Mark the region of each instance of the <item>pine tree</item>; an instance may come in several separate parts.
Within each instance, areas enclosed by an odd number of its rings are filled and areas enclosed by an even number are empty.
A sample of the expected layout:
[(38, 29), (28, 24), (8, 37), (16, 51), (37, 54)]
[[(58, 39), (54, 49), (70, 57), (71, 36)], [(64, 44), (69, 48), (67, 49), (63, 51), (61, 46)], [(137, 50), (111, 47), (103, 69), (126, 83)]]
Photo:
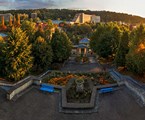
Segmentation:
[(12, 28), (12, 30), (10, 34), (6, 43), (5, 44), (5, 49), (4, 47), (2, 54), (3, 58), (3, 68), (1, 72), (6, 78), (12, 81), (17, 81), (24, 77), (29, 71), (32, 66), (32, 57), (30, 56), (31, 52), (31, 45), (28, 45), (29, 40), (28, 39), (25, 32), (24, 32), (19, 28)]

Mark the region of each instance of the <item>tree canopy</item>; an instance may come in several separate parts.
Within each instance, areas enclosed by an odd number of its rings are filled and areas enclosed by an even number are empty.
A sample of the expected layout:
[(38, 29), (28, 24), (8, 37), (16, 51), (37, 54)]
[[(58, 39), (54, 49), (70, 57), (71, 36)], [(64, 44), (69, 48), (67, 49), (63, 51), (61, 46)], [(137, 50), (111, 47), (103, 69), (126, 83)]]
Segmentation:
[(72, 45), (70, 40), (65, 32), (57, 30), (56, 30), (52, 37), (51, 44), (53, 52), (53, 61), (56, 62), (62, 62), (68, 58), (70, 56), (71, 52)]
[(32, 54), (34, 58), (34, 66), (32, 66), (36, 69), (34, 70), (41, 71), (48, 69), (50, 64), (51, 64), (52, 60), (52, 50), (50, 44), (45, 41), (45, 39), (40, 36), (39, 36), (34, 43), (32, 49)]
[(140, 26), (136, 28), (136, 29), (132, 31), (130, 38), (131, 39), (130, 44), (130, 48), (128, 53), (126, 57), (127, 61), (127, 66), (129, 70), (133, 72), (141, 75), (145, 74), (145, 63), (144, 65), (145, 61), (145, 27), (142, 25), (140, 25)]
[(33, 64), (32, 63), (32, 59), (33, 59), (30, 54), (31, 54), (31, 45), (28, 44), (29, 41), (27, 35), (26, 37), (26, 33), (24, 32), (19, 28), (13, 28), (8, 38), (8, 39), (4, 44), (4, 46), (1, 52), (2, 57), (0, 59), (1, 68), (0, 71), (2, 75), (11, 80), (15, 80), (15, 81), (19, 80), (25, 76), (29, 71), (31, 68)]

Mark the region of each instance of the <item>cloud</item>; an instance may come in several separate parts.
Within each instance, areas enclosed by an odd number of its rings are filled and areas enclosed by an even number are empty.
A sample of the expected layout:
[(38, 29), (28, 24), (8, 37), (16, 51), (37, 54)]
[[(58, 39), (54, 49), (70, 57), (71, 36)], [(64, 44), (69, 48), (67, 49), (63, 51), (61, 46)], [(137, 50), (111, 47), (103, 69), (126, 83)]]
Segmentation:
[(3, 1), (5, 0), (0, 0), (0, 10), (1, 8), (10, 9), (28, 9), (32, 8), (30, 9), (37, 8), (50, 8), (55, 7), (58, 5), (52, 0), (7, 0)]
[(83, 8), (84, 5), (85, 7), (88, 6), (88, 2), (89, 4), (91, 2), (92, 4), (92, 0), (89, 1), (89, 0), (83, 0), (83, 4), (82, 5), (82, 0), (0, 0), (0, 9), (4, 9), (2, 8), (9, 9), (28, 9), (32, 8), (30, 9), (37, 8)]

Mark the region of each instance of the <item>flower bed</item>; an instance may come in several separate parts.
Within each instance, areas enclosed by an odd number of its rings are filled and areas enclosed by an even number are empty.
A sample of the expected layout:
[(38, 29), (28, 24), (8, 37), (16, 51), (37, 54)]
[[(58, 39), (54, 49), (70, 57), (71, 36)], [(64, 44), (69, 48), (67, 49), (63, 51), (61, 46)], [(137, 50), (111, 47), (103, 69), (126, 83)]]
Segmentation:
[(53, 72), (52, 72), (46, 76), (43, 80), (43, 82), (56, 85), (65, 86), (68, 82), (70, 79), (74, 78), (81, 77), (88, 80), (92, 80), (92, 81), (94, 85), (94, 86), (101, 85), (111, 84), (116, 83), (109, 74), (110, 73), (68, 73), (55, 71)]

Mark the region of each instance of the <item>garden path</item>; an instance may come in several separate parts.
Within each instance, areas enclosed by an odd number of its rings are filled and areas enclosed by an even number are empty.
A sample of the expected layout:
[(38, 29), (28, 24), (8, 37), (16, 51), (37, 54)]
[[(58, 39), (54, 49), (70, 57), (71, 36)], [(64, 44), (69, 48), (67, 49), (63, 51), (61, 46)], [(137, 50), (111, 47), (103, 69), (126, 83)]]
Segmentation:
[(89, 57), (89, 61), (91, 61), (89, 63), (81, 64), (77, 63), (74, 61), (74, 57), (70, 57), (69, 61), (67, 62), (61, 70), (62, 71), (78, 72), (98, 72), (102, 71), (102, 69), (100, 65), (95, 59), (94, 57)]

